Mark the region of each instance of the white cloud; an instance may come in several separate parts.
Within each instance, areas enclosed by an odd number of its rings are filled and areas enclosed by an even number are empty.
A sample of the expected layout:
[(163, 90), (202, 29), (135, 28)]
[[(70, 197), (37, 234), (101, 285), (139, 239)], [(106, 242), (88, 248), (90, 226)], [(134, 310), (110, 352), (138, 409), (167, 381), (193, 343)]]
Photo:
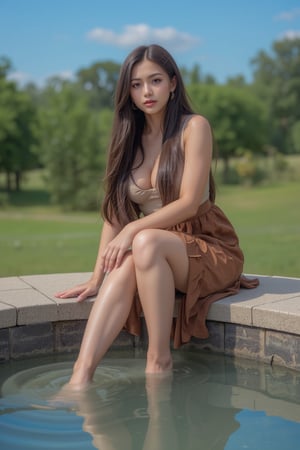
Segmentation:
[(138, 24), (134, 25), (128, 25), (124, 27), (124, 31), (120, 34), (108, 29), (98, 28), (93, 29), (87, 33), (87, 39), (100, 43), (113, 45), (119, 47), (132, 47), (145, 44), (155, 43), (163, 45), (174, 50), (182, 51), (188, 49), (199, 42), (199, 39), (187, 33), (178, 31), (172, 27), (156, 28), (152, 28), (145, 24)]
[(30, 75), (24, 72), (18, 71), (14, 72), (13, 72), (8, 75), (8, 79), (17, 83), (21, 85), (23, 85), (31, 81), (31, 79)]
[(64, 71), (53, 73), (47, 76), (40, 80), (39, 84), (42, 88), (43, 87), (51, 80), (54, 79), (58, 79), (62, 81), (74, 81), (75, 77), (75, 75), (72, 71), (68, 70), (64, 70)]
[(291, 40), (298, 39), (300, 38), (300, 30), (289, 30), (285, 32), (280, 36), (280, 39), (284, 40), (285, 39)]
[(296, 8), (289, 11), (286, 11), (282, 12), (275, 17), (275, 20), (282, 21), (290, 21), (294, 20), (298, 17), (300, 16), (300, 8)]
[(16, 83), (22, 87), (29, 83), (33, 83), (37, 86), (42, 88), (51, 78), (59, 78), (63, 80), (68, 80), (73, 81), (75, 77), (74, 73), (73, 72), (69, 70), (65, 70), (58, 73), (54, 73), (45, 77), (36, 78), (24, 72), (19, 71), (13, 72), (9, 74), (8, 79), (9, 79), (16, 82)]
[(74, 74), (73, 72), (69, 70), (64, 70), (66, 71), (63, 71), (59, 73), (54, 75), (55, 76), (64, 80), (70, 80), (70, 81), (74, 79)]

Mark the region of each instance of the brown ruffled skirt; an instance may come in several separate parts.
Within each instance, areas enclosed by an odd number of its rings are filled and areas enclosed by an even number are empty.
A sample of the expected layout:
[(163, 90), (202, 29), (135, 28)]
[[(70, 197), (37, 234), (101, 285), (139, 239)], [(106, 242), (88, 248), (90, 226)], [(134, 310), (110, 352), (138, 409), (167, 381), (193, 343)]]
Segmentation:
[[(172, 332), (175, 349), (190, 341), (192, 336), (203, 339), (208, 337), (208, 330), (206, 324), (206, 320), (210, 305), (217, 300), (237, 293), (242, 288), (255, 288), (260, 282), (256, 279), (249, 279), (242, 275), (244, 259), (243, 254), (239, 246), (238, 238), (232, 225), (221, 209), (208, 200), (201, 205), (196, 216), (189, 220), (168, 229), (178, 235), (185, 242), (189, 259), (189, 275), (187, 292), (182, 296)], [(137, 295), (124, 329), (135, 335), (140, 335), (141, 329), (141, 320), (140, 316), (142, 309)]]

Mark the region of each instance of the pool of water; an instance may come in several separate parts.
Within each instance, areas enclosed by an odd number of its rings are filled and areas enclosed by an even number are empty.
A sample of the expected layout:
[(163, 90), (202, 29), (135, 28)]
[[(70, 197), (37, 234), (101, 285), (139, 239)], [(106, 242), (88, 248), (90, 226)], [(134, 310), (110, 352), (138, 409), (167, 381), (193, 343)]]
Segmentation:
[(84, 392), (69, 394), (62, 389), (69, 378), (74, 359), (72, 355), (51, 356), (35, 359), (5, 363), (0, 366), (0, 449), (32, 449), (129, 450), (235, 450), (241, 449), (260, 450), (294, 450), (300, 446), (300, 373), (278, 367), (273, 367), (256, 362), (213, 354), (188, 351), (178, 351), (174, 353), (174, 372), (170, 377), (144, 377), (145, 355), (112, 351), (107, 356), (97, 370), (94, 383)]

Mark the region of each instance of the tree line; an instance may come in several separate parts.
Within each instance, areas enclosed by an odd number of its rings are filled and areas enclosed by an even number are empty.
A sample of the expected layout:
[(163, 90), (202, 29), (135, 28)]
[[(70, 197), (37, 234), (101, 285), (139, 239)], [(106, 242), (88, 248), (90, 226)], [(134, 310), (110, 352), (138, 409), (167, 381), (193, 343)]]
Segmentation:
[[(99, 207), (102, 180), (113, 115), (113, 96), (121, 65), (112, 61), (100, 61), (79, 70), (71, 82), (56, 77), (50, 78), (42, 89), (31, 83), (21, 87), (9, 77), (12, 70), (12, 62), (4, 55), (0, 60), (0, 171), (5, 182), (1, 189), (8, 192), (21, 189), (23, 176), (28, 170), (45, 167), (47, 188), (54, 202), (70, 209), (90, 210)], [(180, 68), (194, 109), (208, 118), (212, 125), (217, 149), (217, 157), (223, 161), (223, 182), (230, 181), (230, 162), (232, 158), (247, 156), (248, 164), (243, 173), (253, 173), (255, 155), (291, 154), (300, 152), (300, 38), (275, 41), (270, 52), (262, 50), (252, 59), (253, 80), (248, 84), (242, 75), (230, 78), (223, 84), (218, 84), (212, 75), (203, 75), (197, 63), (190, 69)]]

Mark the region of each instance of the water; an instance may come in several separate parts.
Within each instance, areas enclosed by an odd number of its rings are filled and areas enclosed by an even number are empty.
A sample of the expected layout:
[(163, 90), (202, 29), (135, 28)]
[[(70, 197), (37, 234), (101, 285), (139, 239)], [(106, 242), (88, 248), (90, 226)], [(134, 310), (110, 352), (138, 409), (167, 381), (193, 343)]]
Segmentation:
[(294, 450), (300, 446), (300, 374), (287, 369), (268, 366), (260, 363), (213, 354), (179, 351), (174, 353), (174, 375), (163, 378), (144, 376), (145, 356), (113, 351), (104, 360), (97, 370), (94, 384), (84, 392), (66, 395), (61, 389), (70, 377), (74, 356), (52, 356), (0, 365), (1, 396), (0, 401), (0, 448), (4, 450), (46, 449), (115, 450), (236, 450), (240, 449), (259, 450)]

